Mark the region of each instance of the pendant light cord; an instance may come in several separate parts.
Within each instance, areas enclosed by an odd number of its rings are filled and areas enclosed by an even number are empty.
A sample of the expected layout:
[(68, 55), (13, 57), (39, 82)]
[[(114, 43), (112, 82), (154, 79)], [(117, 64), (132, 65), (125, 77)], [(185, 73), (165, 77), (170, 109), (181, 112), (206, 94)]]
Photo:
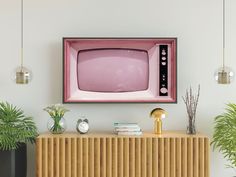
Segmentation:
[(223, 0), (223, 70), (225, 70), (225, 0)]
[(23, 9), (24, 11), (23, 7), (24, 3), (23, 5), (23, 0), (21, 0), (21, 69), (23, 69), (23, 59), (24, 55), (23, 50), (24, 44), (23, 37), (24, 39), (23, 26), (23, 21), (24, 23), (23, 18)]

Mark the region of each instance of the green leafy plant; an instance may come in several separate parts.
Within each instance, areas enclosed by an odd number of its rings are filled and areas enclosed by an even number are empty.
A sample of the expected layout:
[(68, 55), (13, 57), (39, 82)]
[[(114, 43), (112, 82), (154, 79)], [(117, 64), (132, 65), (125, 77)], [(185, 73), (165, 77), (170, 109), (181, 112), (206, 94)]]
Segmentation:
[(12, 105), (7, 102), (0, 102), (0, 149), (3, 150), (12, 150), (17, 149), (20, 145), (21, 143), (25, 143), (29, 142), (34, 143), (37, 136), (38, 135), (36, 126), (32, 119), (32, 118), (33, 117), (25, 116), (23, 110)]
[(229, 103), (231, 104), (227, 104), (226, 111), (226, 112), (222, 114), (217, 116), (215, 119), (215, 123), (213, 137), (213, 141), (210, 143), (213, 145), (213, 149), (214, 149), (218, 148), (219, 150), (230, 163), (230, 164), (226, 166), (234, 168), (236, 167), (236, 104)]
[(50, 106), (49, 106), (43, 109), (44, 111), (48, 112), (50, 116), (54, 121), (54, 124), (51, 128), (50, 126), (50, 131), (54, 133), (61, 133), (65, 130), (64, 129), (60, 124), (60, 121), (66, 112), (70, 111), (63, 106), (64, 105), (59, 104), (55, 104)]

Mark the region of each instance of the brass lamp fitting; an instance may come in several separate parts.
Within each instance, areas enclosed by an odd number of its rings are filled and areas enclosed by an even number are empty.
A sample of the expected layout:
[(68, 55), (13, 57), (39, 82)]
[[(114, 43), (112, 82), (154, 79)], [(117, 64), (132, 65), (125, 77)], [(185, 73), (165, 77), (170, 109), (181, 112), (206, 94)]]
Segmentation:
[(29, 72), (25, 71), (21, 70), (23, 71), (17, 71), (16, 74), (16, 79), (15, 79), (17, 84), (28, 84), (29, 82)]
[(161, 134), (162, 132), (162, 118), (165, 118), (166, 114), (166, 111), (164, 109), (160, 108), (156, 108), (152, 110), (150, 114), (150, 117), (155, 119), (154, 122), (154, 133), (157, 134)]

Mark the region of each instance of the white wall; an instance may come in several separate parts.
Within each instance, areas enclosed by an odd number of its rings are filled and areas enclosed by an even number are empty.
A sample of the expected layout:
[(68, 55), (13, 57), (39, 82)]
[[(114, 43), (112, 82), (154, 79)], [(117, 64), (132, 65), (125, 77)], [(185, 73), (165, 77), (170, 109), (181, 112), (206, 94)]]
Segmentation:
[[(152, 130), (152, 120), (148, 117), (149, 111), (156, 107), (162, 107), (169, 112), (168, 118), (164, 121), (164, 130), (185, 130), (187, 121), (186, 111), (181, 96), (185, 94), (185, 89), (191, 85), (195, 88), (201, 83), (201, 90), (200, 101), (197, 114), (197, 129), (212, 137), (214, 117), (222, 112), (226, 103), (235, 101), (236, 97), (235, 88), (236, 82), (228, 86), (217, 85), (213, 79), (213, 72), (221, 64), (222, 48), (221, 0), (100, 0), (25, 0), (25, 65), (33, 70), (34, 77), (32, 83), (23, 86), (14, 84), (11, 79), (13, 71), (19, 64), (20, 58), (20, 0), (0, 0), (0, 84), (0, 99), (8, 101), (23, 108), (26, 113), (34, 117), (40, 132), (46, 131), (46, 123), (49, 117), (42, 109), (49, 104), (62, 102), (62, 36), (86, 37), (113, 37), (178, 37), (178, 104), (82, 104), (66, 105), (71, 111), (66, 116), (69, 130), (74, 130), (75, 125), (78, 115), (83, 114), (89, 118), (93, 130), (112, 130), (112, 123), (118, 121), (124, 121), (138, 122), (145, 131)], [(236, 37), (236, 10), (236, 0), (227, 0), (227, 23), (226, 27), (227, 63), (236, 70), (236, 54), (234, 53)], [(211, 154), (211, 177), (233, 176), (233, 171), (224, 167), (226, 162), (217, 151)], [(29, 177), (34, 175), (34, 155), (32, 146), (29, 150)]]

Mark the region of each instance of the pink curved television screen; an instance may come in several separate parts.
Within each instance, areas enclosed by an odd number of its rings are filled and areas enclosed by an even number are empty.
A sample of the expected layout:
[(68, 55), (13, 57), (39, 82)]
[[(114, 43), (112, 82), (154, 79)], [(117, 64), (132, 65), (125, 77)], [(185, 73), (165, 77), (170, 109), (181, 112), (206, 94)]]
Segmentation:
[(176, 60), (176, 48), (177, 38), (63, 38), (63, 103), (70, 103), (97, 102), (142, 102), (165, 103), (176, 103), (177, 99)]
[(148, 56), (147, 52), (143, 50), (125, 49), (92, 49), (78, 52), (78, 67), (77, 72), (78, 76), (78, 85), (79, 89), (84, 91), (101, 92), (130, 92), (146, 90), (148, 89), (148, 81), (149, 71)]

